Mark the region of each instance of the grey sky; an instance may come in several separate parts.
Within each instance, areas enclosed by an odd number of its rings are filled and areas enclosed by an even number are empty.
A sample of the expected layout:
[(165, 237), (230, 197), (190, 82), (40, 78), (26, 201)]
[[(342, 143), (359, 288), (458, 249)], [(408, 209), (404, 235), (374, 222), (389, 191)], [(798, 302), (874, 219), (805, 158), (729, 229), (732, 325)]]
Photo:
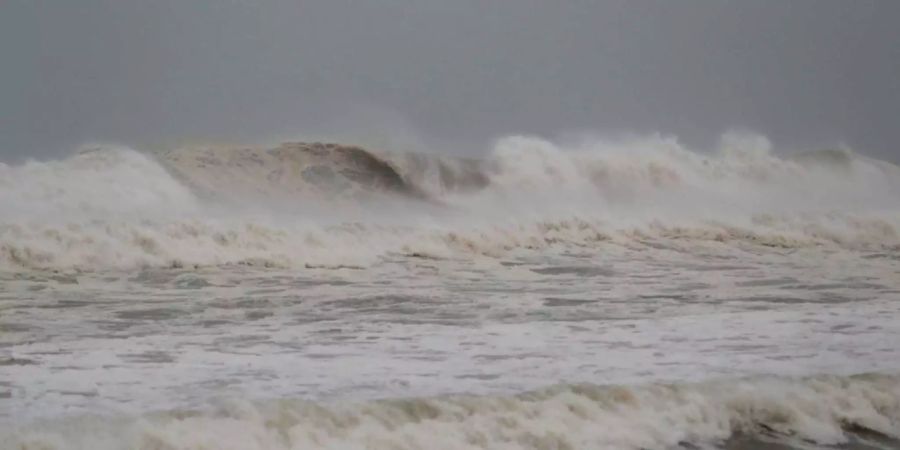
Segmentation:
[(436, 141), (457, 143), (466, 150), (502, 134), (525, 132), (551, 136), (566, 131), (656, 131), (676, 134), (692, 145), (709, 146), (721, 132), (736, 126), (756, 130), (789, 147), (811, 147), (844, 142), (865, 153), (900, 161), (900, 1), (890, 0), (618, 0), (614, 1), (334, 0), (299, 1), (103, 0), (3, 0), (0, 9), (0, 160), (53, 156), (89, 140), (114, 141), (137, 145), (163, 145), (194, 140), (256, 140), (302, 133), (354, 133), (354, 129), (411, 129)]

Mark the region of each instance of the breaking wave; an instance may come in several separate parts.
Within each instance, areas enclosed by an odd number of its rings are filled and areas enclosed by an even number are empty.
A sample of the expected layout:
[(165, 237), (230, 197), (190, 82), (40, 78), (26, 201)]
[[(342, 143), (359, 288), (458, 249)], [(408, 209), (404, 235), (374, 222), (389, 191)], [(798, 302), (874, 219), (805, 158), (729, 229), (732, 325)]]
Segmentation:
[(146, 154), (118, 146), (90, 149), (61, 160), (0, 167), (0, 270), (45, 269), (95, 269), (165, 266), (248, 264), (288, 266), (364, 267), (397, 255), (443, 258), (500, 257), (509, 252), (613, 245), (632, 247), (663, 245), (683, 251), (710, 245), (759, 246), (763, 248), (829, 247), (879, 252), (900, 250), (900, 169), (892, 164), (859, 156), (848, 150), (829, 150), (778, 157), (764, 136), (725, 134), (718, 152), (707, 154), (686, 149), (676, 139), (657, 136), (614, 141), (594, 139), (563, 145), (530, 136), (501, 139), (484, 159), (470, 159), (424, 154), (373, 152), (357, 147), (332, 144), (285, 144), (273, 149), (201, 148)]
[(114, 448), (159, 449), (179, 448), (254, 449), (564, 449), (587, 448), (624, 449), (711, 448), (810, 448), (810, 443), (855, 448), (895, 448), (900, 438), (900, 376), (859, 375), (847, 377), (821, 376), (802, 379), (767, 377), (686, 384), (627, 386), (562, 385), (517, 395), (495, 396), (452, 396), (325, 404), (294, 400), (281, 400), (256, 403), (228, 400), (206, 410), (174, 411), (133, 418), (76, 417), (31, 424), (4, 437), (3, 441), (21, 449), (110, 449)]

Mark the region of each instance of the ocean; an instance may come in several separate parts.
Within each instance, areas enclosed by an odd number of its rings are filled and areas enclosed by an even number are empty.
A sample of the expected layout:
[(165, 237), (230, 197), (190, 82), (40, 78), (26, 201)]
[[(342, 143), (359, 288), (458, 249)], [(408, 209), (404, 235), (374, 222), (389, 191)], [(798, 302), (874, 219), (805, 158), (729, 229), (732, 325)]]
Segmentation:
[(61, 159), (0, 166), (0, 448), (19, 449), (890, 449), (900, 448), (900, 167), (843, 149), (779, 153), (760, 135), (726, 135), (718, 151), (701, 153), (664, 136), (554, 142), (530, 136), (503, 137), (482, 158), (388, 151), (336, 144), (287, 143), (272, 148), (206, 147), (147, 153), (117, 146), (95, 146)]

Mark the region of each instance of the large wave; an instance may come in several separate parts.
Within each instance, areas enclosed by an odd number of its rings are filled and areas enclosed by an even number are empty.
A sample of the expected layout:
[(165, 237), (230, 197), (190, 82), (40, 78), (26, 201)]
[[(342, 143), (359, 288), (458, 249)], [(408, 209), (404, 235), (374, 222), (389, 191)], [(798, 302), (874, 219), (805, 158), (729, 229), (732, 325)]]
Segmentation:
[(104, 449), (123, 448), (146, 449), (193, 448), (239, 449), (548, 449), (602, 448), (609, 449), (726, 448), (811, 448), (810, 443), (829, 445), (853, 443), (842, 448), (895, 448), (900, 437), (900, 377), (883, 375), (859, 375), (850, 377), (822, 376), (803, 379), (767, 377), (686, 384), (627, 386), (563, 385), (516, 395), (486, 396), (453, 396), (383, 400), (351, 403), (320, 404), (297, 400), (277, 400), (262, 402), (223, 401), (218, 407), (205, 410), (163, 412), (136, 418), (74, 417), (36, 423), (7, 433), (2, 442), (24, 449)]
[(256, 264), (287, 266), (367, 266), (394, 255), (445, 257), (502, 256), (510, 251), (614, 245), (637, 246), (667, 243), (689, 251), (692, 246), (720, 243), (771, 248), (824, 247), (870, 251), (892, 251), (900, 248), (900, 169), (892, 164), (863, 157), (843, 149), (778, 156), (762, 136), (729, 134), (714, 154), (685, 149), (676, 139), (658, 136), (616, 140), (588, 139), (564, 145), (537, 138), (520, 136), (501, 139), (482, 160), (437, 155), (383, 152), (333, 144), (285, 144), (272, 149), (234, 148), (201, 148), (146, 154), (122, 147), (94, 148), (61, 160), (0, 167), (0, 269), (95, 269), (165, 266)]

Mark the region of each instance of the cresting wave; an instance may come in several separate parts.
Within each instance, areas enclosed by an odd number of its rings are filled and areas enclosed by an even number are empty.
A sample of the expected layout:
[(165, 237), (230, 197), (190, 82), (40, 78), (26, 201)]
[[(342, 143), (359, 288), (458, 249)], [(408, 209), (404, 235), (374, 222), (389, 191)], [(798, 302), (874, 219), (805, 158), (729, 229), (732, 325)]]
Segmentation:
[(802, 379), (770, 377), (714, 381), (692, 384), (665, 384), (630, 386), (562, 385), (517, 395), (497, 396), (453, 396), (382, 400), (352, 403), (320, 404), (296, 400), (280, 400), (257, 403), (227, 400), (207, 410), (165, 412), (136, 418), (78, 417), (32, 424), (9, 432), (1, 441), (21, 449), (159, 449), (204, 448), (249, 450), (258, 449), (548, 449), (604, 448), (609, 449), (740, 448), (811, 448), (809, 444), (831, 445), (844, 444), (844, 448), (895, 448), (900, 438), (900, 376), (858, 375), (849, 377), (821, 376)]
[(761, 136), (725, 135), (718, 153), (704, 154), (683, 148), (674, 138), (654, 137), (617, 141), (589, 140), (566, 146), (535, 138), (513, 137), (500, 140), (489, 155), (480, 160), (421, 154), (375, 153), (357, 147), (328, 144), (285, 144), (273, 149), (189, 149), (149, 155), (125, 148), (106, 147), (82, 152), (63, 160), (0, 167), (0, 270), (61, 269), (88, 270), (131, 267), (243, 264), (331, 267), (364, 267), (398, 255), (440, 258), (501, 257), (511, 252), (618, 245), (632, 248), (664, 246), (684, 251), (711, 245), (755, 246), (778, 249), (821, 247), (878, 252), (900, 250), (900, 168), (838, 149), (779, 158)]

